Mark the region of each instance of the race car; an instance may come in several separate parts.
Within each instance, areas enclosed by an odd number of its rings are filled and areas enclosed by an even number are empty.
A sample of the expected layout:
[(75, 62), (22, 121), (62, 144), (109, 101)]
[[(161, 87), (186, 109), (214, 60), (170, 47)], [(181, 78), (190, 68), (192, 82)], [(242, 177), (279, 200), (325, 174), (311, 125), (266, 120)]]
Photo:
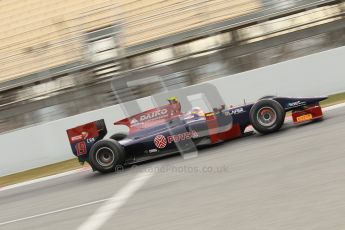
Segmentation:
[(252, 126), (257, 132), (265, 135), (278, 131), (282, 126), (285, 120), (286, 112), (291, 111), (293, 122), (297, 124), (321, 120), (323, 116), (320, 102), (328, 97), (293, 98), (287, 97), (266, 96), (253, 103), (240, 106), (227, 108), (223, 105), (210, 111), (206, 112), (196, 106), (185, 113), (181, 111), (181, 105), (177, 98), (169, 98), (169, 104), (140, 113), (118, 121), (113, 124), (128, 126), (129, 130), (128, 134), (116, 133), (108, 139), (104, 139), (107, 133), (107, 129), (104, 120), (102, 119), (69, 129), (67, 131), (68, 138), (74, 155), (78, 158), (81, 163), (88, 162), (94, 171), (105, 173), (113, 172), (120, 166), (130, 165), (183, 151), (187, 152), (205, 145), (212, 145), (243, 136), (248, 126)]

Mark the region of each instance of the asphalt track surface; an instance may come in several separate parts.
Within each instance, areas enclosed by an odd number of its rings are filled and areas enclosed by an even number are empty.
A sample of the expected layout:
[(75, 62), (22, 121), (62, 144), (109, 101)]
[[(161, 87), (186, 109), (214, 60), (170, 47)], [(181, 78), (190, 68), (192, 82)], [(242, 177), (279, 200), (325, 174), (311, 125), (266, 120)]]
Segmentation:
[[(3, 191), (0, 192), (0, 229), (81, 229), (139, 229), (143, 230), (162, 229), (230, 229), (263, 230), (292, 229), (296, 230), (319, 229), (345, 229), (345, 108), (340, 108), (326, 112), (324, 121), (297, 127), (287, 123), (281, 132), (267, 136), (255, 135), (239, 139), (200, 151), (197, 157), (185, 161), (181, 156), (175, 156), (144, 164), (136, 168), (108, 175), (102, 175), (88, 171)], [(139, 176), (145, 176), (144, 180), (135, 180)]]

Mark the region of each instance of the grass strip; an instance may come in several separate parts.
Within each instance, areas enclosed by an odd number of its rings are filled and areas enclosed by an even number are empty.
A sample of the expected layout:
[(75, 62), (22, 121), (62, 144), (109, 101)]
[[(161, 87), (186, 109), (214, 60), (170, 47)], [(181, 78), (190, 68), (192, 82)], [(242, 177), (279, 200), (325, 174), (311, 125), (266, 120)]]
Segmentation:
[(81, 169), (83, 167), (76, 158), (74, 159), (68, 160), (61, 162), (41, 167), (21, 172), (1, 177), (0, 178), (0, 187), (2, 187), (19, 183), (31, 180), (40, 178), (57, 174), (77, 169)]

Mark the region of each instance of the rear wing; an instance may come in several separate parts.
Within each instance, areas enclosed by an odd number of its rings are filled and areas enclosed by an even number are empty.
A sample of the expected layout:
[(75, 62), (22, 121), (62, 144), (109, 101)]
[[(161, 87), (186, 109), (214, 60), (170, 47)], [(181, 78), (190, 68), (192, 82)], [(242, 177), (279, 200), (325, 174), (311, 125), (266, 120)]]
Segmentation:
[(95, 121), (79, 126), (66, 130), (69, 141), (70, 144), (74, 155), (78, 157), (86, 158), (87, 155), (94, 143), (95, 143), (99, 140), (103, 139), (107, 133), (106, 124), (105, 126), (104, 118), (100, 120)]

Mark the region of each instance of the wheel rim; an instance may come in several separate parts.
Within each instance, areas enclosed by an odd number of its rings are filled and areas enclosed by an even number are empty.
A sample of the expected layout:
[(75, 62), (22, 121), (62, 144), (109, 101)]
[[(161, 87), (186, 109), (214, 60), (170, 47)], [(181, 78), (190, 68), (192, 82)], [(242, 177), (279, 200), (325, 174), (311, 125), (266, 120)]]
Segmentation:
[(277, 119), (277, 115), (275, 110), (270, 107), (264, 107), (260, 109), (257, 114), (257, 119), (260, 124), (261, 125), (266, 127), (270, 127), (271, 126), (275, 123)]
[(98, 164), (104, 167), (108, 167), (113, 165), (115, 157), (114, 151), (107, 147), (103, 147), (99, 149), (98, 149), (96, 153), (96, 160)]

